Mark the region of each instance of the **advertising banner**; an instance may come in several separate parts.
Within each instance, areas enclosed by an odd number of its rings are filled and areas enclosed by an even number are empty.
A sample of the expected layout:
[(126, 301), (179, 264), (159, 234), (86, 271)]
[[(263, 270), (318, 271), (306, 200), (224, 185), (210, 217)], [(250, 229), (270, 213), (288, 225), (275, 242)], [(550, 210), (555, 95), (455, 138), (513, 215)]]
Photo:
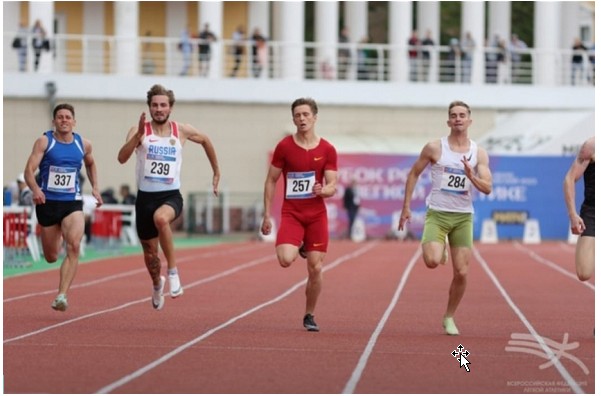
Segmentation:
[[(563, 195), (563, 179), (574, 158), (561, 156), (490, 156), (490, 166), (493, 176), (493, 192), (487, 196), (474, 189), (473, 193), (475, 213), (474, 218), (474, 239), (479, 240), (483, 221), (487, 219), (495, 219), (499, 239), (522, 239), (525, 220), (534, 219), (539, 220), (541, 239), (568, 240), (569, 223)], [(363, 220), (368, 238), (384, 238), (394, 236), (402, 207), (407, 176), (417, 156), (413, 155), (367, 154), (342, 154), (338, 155), (338, 190), (335, 196), (326, 200), (331, 238), (345, 238), (349, 236), (348, 219), (342, 200), (345, 188), (355, 179), (360, 200), (359, 218)], [(431, 188), (429, 165), (421, 175), (415, 188), (411, 203), (412, 219), (403, 238), (421, 238), (426, 210), (426, 198)], [(283, 183), (280, 177), (273, 203), (272, 213), (278, 225), (283, 194)], [(583, 199), (583, 186), (580, 180), (576, 186), (576, 202), (578, 210)]]

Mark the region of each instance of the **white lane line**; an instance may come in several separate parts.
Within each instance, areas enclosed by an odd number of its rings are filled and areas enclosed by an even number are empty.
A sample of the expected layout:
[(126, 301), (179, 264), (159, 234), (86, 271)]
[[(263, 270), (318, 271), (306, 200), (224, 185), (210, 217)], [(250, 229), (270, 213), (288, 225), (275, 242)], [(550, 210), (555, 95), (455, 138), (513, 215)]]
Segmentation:
[[(101, 278), (91, 281), (72, 285), (70, 289), (82, 288), (92, 286), (117, 279), (126, 277), (140, 273), (146, 273), (147, 269), (143, 266), (139, 269), (133, 270)], [(197, 254), (176, 259), (176, 264), (181, 264), (190, 261), (228, 254), (228, 255), (236, 252), (249, 250), (245, 248), (239, 248), (235, 249), (231, 249), (223, 251), (197, 253)], [(4, 299), (3, 303), (11, 302), (27, 298), (53, 294), (57, 293), (56, 289), (51, 289), (17, 296)], [(123, 256), (123, 258), (130, 257), (128, 256)], [(39, 272), (35, 272), (30, 274), (35, 274)]]
[(348, 394), (354, 392), (360, 379), (379, 336), (383, 329), (392, 311), (396, 305), (410, 273), (417, 261), (421, 255), (421, 248), (420, 246), (411, 259), (403, 274), (392, 299), (371, 336), (355, 368), (342, 393)]
[(579, 280), (577, 276), (574, 273), (567, 270), (555, 263), (542, 257), (535, 252), (518, 243), (514, 242), (513, 244), (516, 249), (527, 254), (532, 258), (540, 263), (545, 265), (555, 270), (585, 286), (589, 288), (594, 292), (595, 290), (595, 286), (587, 281), (584, 282)]
[[(158, 359), (112, 383), (98, 390), (96, 393), (108, 393), (132, 381), (150, 371), (179, 354), (183, 352), (219, 331), (248, 316), (270, 305), (277, 303), (285, 298), (301, 287), (305, 286), (307, 278), (295, 284), (287, 290), (278, 296), (254, 307), (209, 330), (196, 338), (176, 348)], [(345, 261), (355, 258), (374, 248), (377, 242), (372, 242), (351, 253), (340, 257), (331, 263), (323, 267), (323, 272), (333, 269)]]
[(537, 332), (521, 311), (513, 301), (498, 279), (494, 274), (486, 262), (476, 248), (473, 252), (475, 257), (500, 292), (503, 297), (528, 330), (533, 337), (538, 343), (547, 356), (553, 363), (557, 370), (563, 378), (570, 386), (575, 393), (585, 393), (582, 389), (566, 369), (543, 339)]
[[(19, 336), (4, 340), (4, 344), (22, 339), (45, 332), (49, 330), (69, 324), (92, 317), (120, 310), (136, 304), (149, 301), (152, 297), (147, 297), (145, 298), (133, 301), (111, 308), (87, 314), (62, 322), (36, 330)], [(268, 261), (273, 260), (273, 254), (245, 263), (222, 272), (199, 280), (186, 285), (185, 288), (188, 289), (202, 284), (207, 283), (232, 274), (239, 271)]]

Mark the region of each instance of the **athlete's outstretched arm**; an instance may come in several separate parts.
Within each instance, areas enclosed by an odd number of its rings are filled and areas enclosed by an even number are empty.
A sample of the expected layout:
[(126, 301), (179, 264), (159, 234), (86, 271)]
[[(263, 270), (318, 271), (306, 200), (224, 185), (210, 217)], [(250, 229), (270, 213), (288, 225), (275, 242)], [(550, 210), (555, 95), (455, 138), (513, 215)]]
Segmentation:
[(476, 172), (472, 169), (465, 157), (462, 160), (467, 177), (472, 183), (476, 189), (483, 193), (489, 195), (492, 191), (492, 175), (489, 166), (489, 158), (487, 153), (484, 149), (479, 147), (478, 150), (478, 161), (476, 167)]
[(271, 164), (265, 181), (264, 190), (264, 208), (263, 219), (261, 229), (262, 235), (267, 235), (271, 233), (272, 225), (270, 215), (272, 202), (277, 182), (283, 170), (272, 165)]
[(405, 186), (405, 194), (401, 214), (399, 221), (398, 229), (403, 230), (405, 225), (411, 218), (411, 210), (410, 205), (412, 196), (419, 177), (426, 167), (432, 162), (432, 158), (435, 158), (436, 152), (441, 150), (435, 146), (441, 144), (437, 142), (431, 142), (426, 144), (422, 150), (419, 157), (413, 165), (408, 174)]
[(128, 161), (131, 156), (136, 148), (140, 145), (144, 135), (145, 117), (145, 113), (143, 112), (140, 117), (138, 126), (134, 126), (129, 129), (126, 139), (126, 143), (122, 146), (118, 154), (118, 159), (119, 163), (123, 164)]
[(103, 201), (101, 195), (99, 191), (97, 174), (97, 170), (94, 158), (92, 154), (92, 146), (91, 142), (86, 139), (83, 139), (85, 152), (83, 160), (86, 168), (86, 172), (90, 183), (92, 187), (92, 194), (97, 201), (96, 206), (98, 207), (102, 205)]
[(594, 155), (594, 142), (589, 138), (581, 147), (574, 162), (572, 164), (565, 176), (563, 182), (564, 198), (569, 215), (572, 233), (577, 234), (581, 234), (585, 228), (584, 222), (577, 212), (575, 200), (575, 184), (583, 175)]
[(24, 176), (26, 183), (32, 192), (33, 200), (36, 205), (45, 203), (45, 195), (42, 191), (35, 178), (35, 171), (38, 169), (48, 144), (48, 140), (46, 136), (42, 136), (35, 140), (30, 156), (27, 161), (24, 172)]
[(324, 186), (319, 183), (315, 183), (313, 191), (315, 194), (324, 198), (328, 198), (336, 194), (337, 186), (337, 171), (331, 170), (325, 170), (324, 174), (325, 184)]
[(213, 170), (213, 178), (212, 182), (213, 192), (216, 197), (218, 194), (218, 187), (220, 179), (220, 171), (216, 151), (209, 137), (192, 126), (188, 124), (183, 124), (179, 129), (183, 132), (186, 139), (198, 144), (202, 145), (203, 148)]

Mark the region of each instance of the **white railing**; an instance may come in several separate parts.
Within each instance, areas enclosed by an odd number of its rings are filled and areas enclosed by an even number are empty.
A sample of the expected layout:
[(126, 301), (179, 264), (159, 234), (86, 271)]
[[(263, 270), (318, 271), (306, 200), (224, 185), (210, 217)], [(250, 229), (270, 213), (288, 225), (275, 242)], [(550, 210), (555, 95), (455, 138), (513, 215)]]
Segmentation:
[[(572, 63), (573, 50), (559, 50), (544, 58), (536, 49), (524, 49), (519, 51), (520, 62), (513, 62), (509, 53), (504, 63), (495, 62), (498, 49), (486, 47), (479, 53), (483, 62), (476, 62), (474, 58), (469, 65), (460, 55), (454, 56), (450, 46), (428, 46), (429, 60), (424, 55), (426, 48), (395, 47), (385, 44), (340, 44), (333, 48), (316, 43), (303, 43), (304, 69), (303, 79), (322, 80), (355, 80), (386, 81), (391, 79), (390, 58), (398, 52), (406, 57), (407, 81), (431, 83), (470, 83), (478, 71), (471, 66), (481, 64), (484, 82), (492, 84), (537, 84), (534, 71), (537, 61), (554, 62), (556, 72), (553, 77), (557, 85), (579, 85), (594, 84), (594, 50), (582, 54), (582, 63), (575, 68)], [(61, 35), (51, 38), (50, 51), (43, 51), (41, 57), (51, 57), (52, 71), (64, 73), (86, 73), (115, 74), (117, 70), (117, 38), (113, 36), (75, 35)], [(192, 46), (187, 69), (184, 53), (178, 48), (179, 38), (159, 37), (139, 37), (134, 46), (138, 53), (138, 74), (177, 76), (201, 77), (198, 46), (202, 42), (196, 38), (191, 40)], [(246, 40), (236, 78), (259, 78), (280, 79), (283, 74), (283, 51), (286, 43), (267, 41), (264, 51), (253, 52), (254, 43)], [(34, 73), (33, 64), (34, 51), (29, 44), (25, 50), (13, 49), (10, 44), (17, 33), (4, 33), (4, 72), (17, 72), (21, 69), (19, 57), (24, 56), (23, 73)], [(222, 40), (211, 44), (212, 57), (221, 60), (217, 63), (213, 60), (211, 67), (219, 69), (209, 75), (219, 78), (230, 77), (236, 61), (231, 40)], [(344, 79), (342, 66), (337, 58), (338, 50), (349, 49), (350, 57)], [(413, 49), (419, 50), (417, 58), (409, 58), (408, 52)], [(333, 54), (320, 59), (317, 54)]]

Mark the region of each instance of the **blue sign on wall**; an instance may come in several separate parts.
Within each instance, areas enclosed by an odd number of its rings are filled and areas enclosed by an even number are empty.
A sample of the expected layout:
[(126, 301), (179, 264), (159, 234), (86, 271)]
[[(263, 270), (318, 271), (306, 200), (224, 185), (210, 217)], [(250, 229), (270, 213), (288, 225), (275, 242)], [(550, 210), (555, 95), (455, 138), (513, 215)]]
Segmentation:
[[(538, 219), (542, 239), (552, 239), (567, 240), (569, 233), (569, 222), (563, 192), (563, 180), (574, 159), (573, 157), (548, 156), (525, 157), (521, 156), (490, 156), (490, 166), (493, 176), (493, 192), (489, 195), (485, 195), (478, 192), (474, 194), (475, 219), (474, 232), (474, 238), (479, 240), (483, 220), (496, 217), (497, 223), (497, 231), (499, 239), (522, 239), (524, 226), (519, 222), (525, 218)], [(583, 183), (580, 179), (576, 186), (576, 206), (578, 211), (583, 199)]]

